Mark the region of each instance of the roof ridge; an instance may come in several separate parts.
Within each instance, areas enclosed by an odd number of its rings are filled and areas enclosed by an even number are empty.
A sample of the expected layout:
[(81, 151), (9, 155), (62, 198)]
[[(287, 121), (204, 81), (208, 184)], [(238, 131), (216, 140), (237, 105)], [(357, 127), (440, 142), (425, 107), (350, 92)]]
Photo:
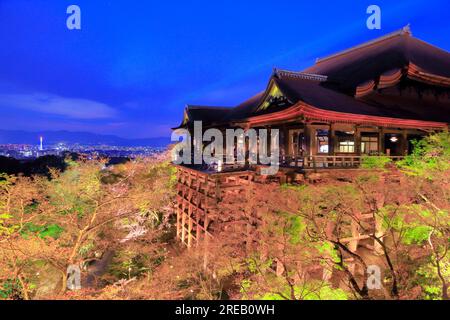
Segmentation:
[(208, 106), (194, 105), (190, 105), (188, 104), (187, 103), (186, 108), (191, 109), (217, 109), (224, 109), (224, 110), (228, 109), (232, 109), (232, 107), (216, 106)]
[(300, 79), (316, 81), (323, 82), (328, 80), (328, 76), (310, 73), (308, 73), (297, 71), (293, 71), (285, 70), (274, 68), (273, 73), (279, 77), (280, 79), (284, 76), (286, 76)]
[(413, 35), (411, 29), (410, 24), (407, 25), (401, 29), (390, 33), (372, 40), (366, 42), (347, 49), (338, 52), (330, 55), (323, 58), (317, 58), (316, 60), (316, 64), (318, 64), (331, 59), (341, 56), (346, 54), (372, 45), (392, 38), (397, 36), (408, 35), (412, 37)]

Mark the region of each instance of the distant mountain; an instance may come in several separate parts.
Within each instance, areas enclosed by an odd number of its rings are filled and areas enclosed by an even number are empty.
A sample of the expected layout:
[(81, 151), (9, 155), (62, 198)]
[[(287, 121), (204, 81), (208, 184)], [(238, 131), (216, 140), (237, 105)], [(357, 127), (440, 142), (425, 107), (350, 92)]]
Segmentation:
[(0, 144), (26, 144), (35, 145), (39, 144), (39, 138), (41, 135), (44, 139), (44, 144), (51, 145), (62, 142), (70, 145), (77, 144), (91, 146), (100, 145), (123, 146), (137, 147), (137, 146), (160, 147), (164, 147), (170, 144), (170, 138), (168, 137), (140, 139), (127, 139), (111, 135), (104, 135), (85, 132), (54, 131), (32, 132), (13, 130), (0, 130)]

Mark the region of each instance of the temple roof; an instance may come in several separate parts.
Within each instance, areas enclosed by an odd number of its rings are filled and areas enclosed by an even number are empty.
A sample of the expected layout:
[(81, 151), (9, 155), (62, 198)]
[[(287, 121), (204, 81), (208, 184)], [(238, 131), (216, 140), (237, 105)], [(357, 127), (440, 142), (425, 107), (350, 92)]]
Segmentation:
[(249, 99), (240, 104), (234, 108), (232, 110), (225, 118), (224, 120), (226, 121), (242, 119), (247, 117), (251, 115), (256, 109), (259, 105), (265, 94), (265, 91), (262, 91)]
[(183, 123), (182, 121), (181, 125), (172, 129), (178, 129), (193, 126), (194, 121), (202, 121), (204, 126), (217, 122), (221, 120), (229, 113), (234, 109), (227, 107), (200, 106), (187, 105), (185, 109)]
[(383, 117), (417, 120), (444, 122), (450, 123), (450, 103), (421, 100), (395, 95), (383, 95), (375, 93), (363, 100), (356, 99), (353, 97), (328, 88), (326, 82), (321, 82), (289, 77), (284, 77), (280, 79), (275, 79), (276, 84), (292, 103), (302, 102), (320, 109), (338, 112)]
[(405, 27), (399, 31), (338, 53), (322, 59), (318, 59), (315, 65), (306, 69), (304, 72), (326, 75), (332, 80), (338, 82), (343, 90), (350, 90), (363, 83), (373, 79), (390, 70), (407, 68), (411, 63), (417, 66), (424, 72), (443, 77), (450, 78), (450, 54), (446, 51), (436, 47), (412, 36), (409, 27)]
[(346, 114), (446, 123), (450, 123), (450, 53), (413, 37), (408, 26), (401, 30), (385, 36), (316, 61), (315, 65), (302, 72), (274, 69), (266, 89), (233, 108), (188, 106), (185, 111), (185, 118), (181, 127), (189, 126), (194, 120), (204, 120), (204, 125), (223, 124), (231, 122), (244, 122), (253, 117), (260, 117), (272, 113), (278, 113), (299, 103), (330, 112)]

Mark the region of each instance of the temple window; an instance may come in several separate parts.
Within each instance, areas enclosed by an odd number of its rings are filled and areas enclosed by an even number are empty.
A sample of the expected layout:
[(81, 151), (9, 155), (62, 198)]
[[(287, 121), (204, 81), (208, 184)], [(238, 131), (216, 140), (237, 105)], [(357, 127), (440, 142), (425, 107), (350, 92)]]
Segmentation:
[(354, 153), (355, 151), (355, 145), (354, 141), (350, 141), (346, 140), (348, 141), (340, 141), (339, 144), (339, 152), (344, 153)]
[(354, 132), (347, 132), (337, 131), (336, 134), (338, 141), (338, 152), (341, 153), (355, 153), (355, 143)]
[(368, 155), (374, 154), (378, 154), (379, 150), (378, 149), (379, 141), (378, 136), (362, 136), (361, 139), (361, 153), (364, 154), (370, 154)]

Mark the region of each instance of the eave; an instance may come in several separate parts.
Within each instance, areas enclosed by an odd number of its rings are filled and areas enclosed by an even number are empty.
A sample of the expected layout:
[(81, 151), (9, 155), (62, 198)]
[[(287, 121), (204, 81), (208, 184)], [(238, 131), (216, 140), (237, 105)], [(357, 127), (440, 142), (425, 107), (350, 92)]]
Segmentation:
[(390, 70), (382, 74), (376, 79), (370, 80), (357, 86), (354, 94), (357, 99), (365, 96), (378, 89), (383, 89), (395, 86), (401, 82), (403, 78), (405, 78), (430, 85), (449, 88), (450, 86), (450, 78), (445, 77), (426, 72), (416, 65), (412, 63), (409, 63), (408, 67), (404, 69), (396, 69)]
[(334, 123), (348, 123), (362, 125), (366, 125), (386, 127), (423, 129), (428, 130), (442, 130), (448, 128), (448, 124), (444, 122), (438, 122), (418, 120), (394, 118), (368, 115), (346, 113), (320, 109), (302, 102), (300, 102), (295, 105), (283, 111), (273, 113), (249, 118), (245, 121), (249, 126), (253, 127), (265, 125), (269, 125), (282, 122), (288, 122), (295, 120), (304, 119), (304, 121), (314, 121)]
[(446, 87), (450, 87), (450, 78), (437, 75), (430, 73), (427, 72), (416, 65), (412, 63), (410, 63), (407, 73), (408, 78), (433, 85), (441, 86)]

